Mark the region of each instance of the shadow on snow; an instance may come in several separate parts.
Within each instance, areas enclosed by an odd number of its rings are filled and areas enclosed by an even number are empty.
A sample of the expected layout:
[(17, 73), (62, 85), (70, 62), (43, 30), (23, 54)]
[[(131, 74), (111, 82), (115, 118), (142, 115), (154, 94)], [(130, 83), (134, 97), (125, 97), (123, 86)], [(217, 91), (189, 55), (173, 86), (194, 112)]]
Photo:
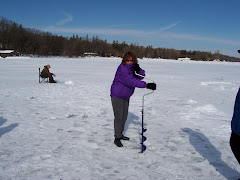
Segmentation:
[[(11, 131), (19, 125), (18, 123), (13, 123), (15, 124), (12, 124), (8, 126), (4, 127), (0, 127), (0, 137), (7, 133)], [(2, 117), (0, 117), (0, 126), (2, 126), (7, 120)]]
[(183, 128), (182, 131), (187, 133), (189, 135), (189, 139), (190, 143), (201, 156), (209, 161), (210, 164), (223, 176), (227, 179), (236, 179), (237, 176), (239, 179), (240, 174), (239, 172), (233, 169), (226, 164), (221, 158), (221, 152), (217, 150), (213, 144), (209, 141), (205, 135), (199, 132), (193, 130), (189, 128)]
[(134, 114), (135, 113), (129, 112), (128, 115), (127, 122), (126, 120), (124, 131), (126, 132), (128, 129), (130, 124), (139, 125), (140, 128), (141, 126), (141, 122), (139, 121), (139, 117)]

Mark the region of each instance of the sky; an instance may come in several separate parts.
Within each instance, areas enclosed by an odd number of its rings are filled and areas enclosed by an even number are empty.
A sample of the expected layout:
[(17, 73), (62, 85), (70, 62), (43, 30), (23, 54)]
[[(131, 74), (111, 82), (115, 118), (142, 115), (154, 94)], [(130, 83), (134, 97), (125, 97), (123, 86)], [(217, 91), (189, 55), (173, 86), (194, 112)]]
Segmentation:
[(29, 28), (33, 28), (49, 32), (53, 34), (69, 37), (73, 35), (85, 36), (88, 35), (89, 37), (96, 36), (110, 43), (114, 40), (118, 40), (120, 43), (124, 41), (129, 44), (133, 43), (137, 45), (146, 46), (151, 45), (155, 48), (159, 47), (164, 48), (172, 48), (180, 50), (192, 50), (219, 52), (223, 54), (240, 58), (240, 54), (236, 51), (240, 48), (240, 22), (238, 18), (240, 17), (240, 0), (234, 0), (161, 0), (123, 0), (119, 1), (115, 0), (47, 0), (36, 1), (30, 0), (14, 0), (8, 1), (4, 0), (0, 0), (0, 16)]

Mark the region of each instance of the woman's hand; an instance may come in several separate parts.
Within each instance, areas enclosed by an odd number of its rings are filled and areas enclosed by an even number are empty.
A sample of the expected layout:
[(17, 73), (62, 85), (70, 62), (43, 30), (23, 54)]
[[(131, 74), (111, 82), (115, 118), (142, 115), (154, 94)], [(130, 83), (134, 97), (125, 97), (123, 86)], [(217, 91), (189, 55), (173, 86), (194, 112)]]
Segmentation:
[(147, 89), (156, 90), (156, 84), (154, 83), (147, 83)]

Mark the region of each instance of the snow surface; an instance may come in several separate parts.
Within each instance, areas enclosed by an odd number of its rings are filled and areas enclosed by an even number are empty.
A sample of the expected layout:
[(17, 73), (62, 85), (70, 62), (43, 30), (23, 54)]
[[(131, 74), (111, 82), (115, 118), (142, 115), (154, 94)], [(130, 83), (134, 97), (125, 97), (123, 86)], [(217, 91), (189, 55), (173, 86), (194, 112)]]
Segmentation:
[[(232, 180), (240, 178), (240, 168), (229, 147), (230, 125), (235, 98), (240, 82), (240, 63), (183, 61), (144, 59), (139, 61), (140, 65), (146, 72), (147, 76), (153, 79), (157, 85), (157, 90), (152, 94), (145, 97), (145, 124), (148, 129), (145, 134), (147, 138), (145, 144), (148, 148), (144, 153), (140, 153), (140, 143), (142, 96), (150, 91), (146, 89), (137, 89), (131, 98), (128, 118), (125, 135), (130, 137), (130, 141), (123, 141), (124, 148), (117, 148), (113, 143), (113, 113), (109, 94), (111, 84), (117, 68), (122, 59), (117, 58), (81, 58), (77, 59), (61, 58), (36, 58), (11, 57), (0, 60), (0, 176), (1, 180), (41, 180), (45, 179), (60, 180), (151, 180), (155, 179), (164, 180), (218, 180), (227, 179)], [(38, 67), (43, 68), (47, 63), (53, 67), (49, 70), (57, 75), (58, 84), (38, 83)]]

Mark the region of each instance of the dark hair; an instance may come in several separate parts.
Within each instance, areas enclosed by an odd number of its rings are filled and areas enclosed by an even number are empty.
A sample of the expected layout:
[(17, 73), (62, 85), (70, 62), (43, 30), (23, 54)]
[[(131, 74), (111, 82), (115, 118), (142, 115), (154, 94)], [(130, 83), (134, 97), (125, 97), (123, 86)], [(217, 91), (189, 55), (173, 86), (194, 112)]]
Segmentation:
[(131, 57), (132, 57), (133, 63), (136, 64), (138, 63), (137, 56), (135, 52), (133, 51), (129, 51), (125, 53), (122, 60), (122, 64), (125, 65), (126, 65), (126, 61)]

